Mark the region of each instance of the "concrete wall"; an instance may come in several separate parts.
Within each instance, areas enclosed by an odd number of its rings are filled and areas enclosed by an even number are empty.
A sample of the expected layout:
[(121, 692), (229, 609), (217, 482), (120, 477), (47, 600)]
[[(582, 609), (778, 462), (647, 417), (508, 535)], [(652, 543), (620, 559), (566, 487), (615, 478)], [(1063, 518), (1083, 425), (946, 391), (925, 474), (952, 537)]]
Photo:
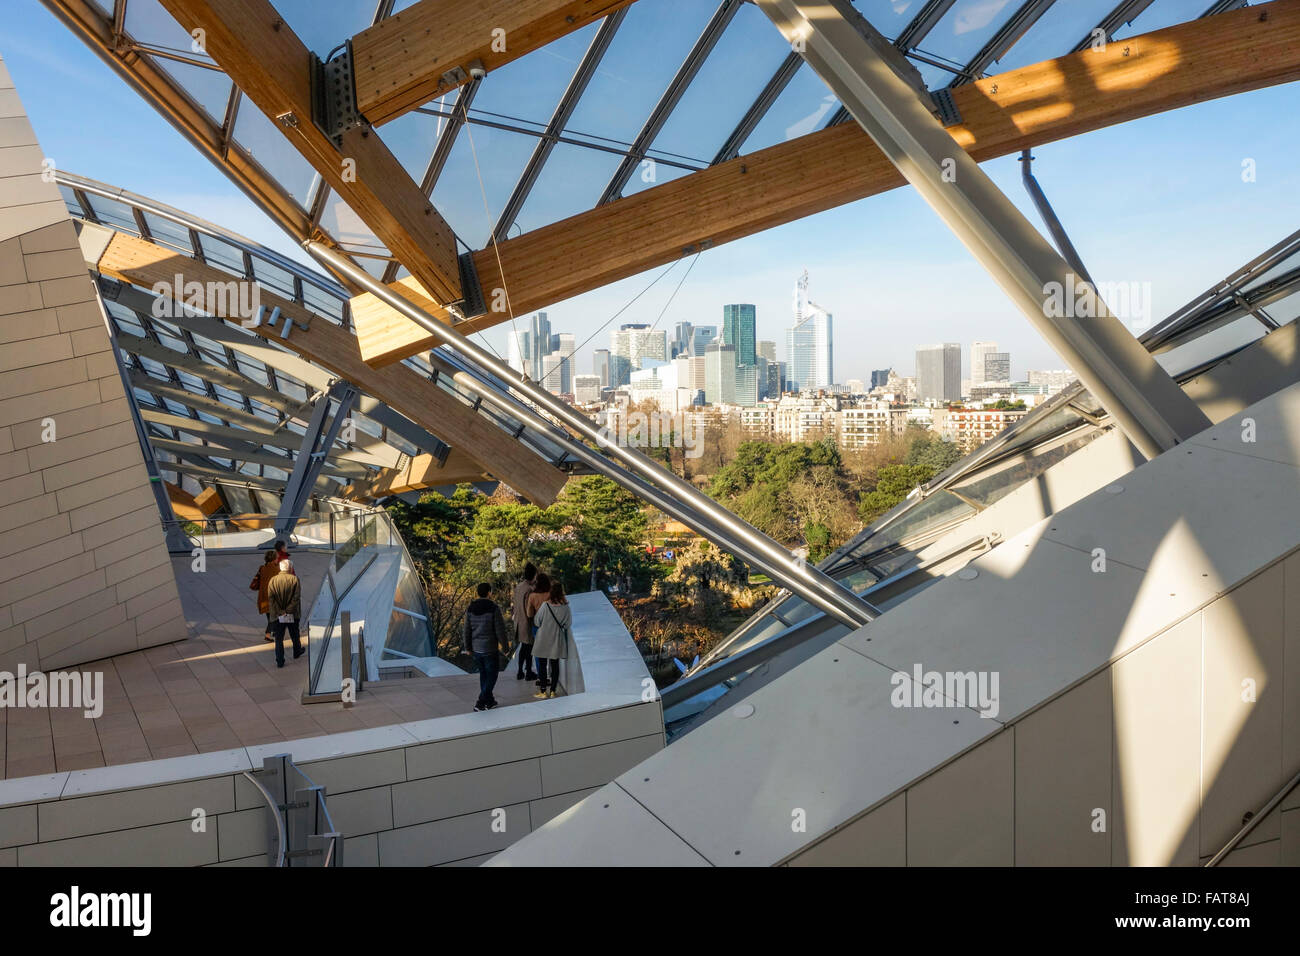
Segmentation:
[[(1300, 767), (1300, 552), (1295, 552), (943, 767), (794, 855), (790, 865), (1199, 865), (1214, 855), (1241, 828), (1244, 814), (1259, 810)], [(1297, 788), (1220, 865), (1300, 865), (1300, 792)], [(1256, 680), (1255, 700), (1242, 699), (1244, 679)]]
[[(345, 835), (345, 866), (473, 865), (522, 837), (663, 746), (662, 724), (657, 700), (591, 713), (439, 739), (425, 739), (445, 730), (448, 720), (463, 728), (473, 723), (457, 717), (203, 755), (4, 782), (4, 804), (0, 804), (0, 866), (120, 865), (137, 866), (266, 865), (267, 810), (261, 794), (242, 774), (273, 753), (291, 752), (299, 768), (327, 791), (327, 805), (336, 828)], [(195, 810), (204, 812), (203, 830), (195, 830)]]
[[(242, 774), (273, 754), (288, 753), (313, 782), (326, 787), (327, 805), (336, 828), (345, 835), (344, 865), (475, 865), (538, 827), (665, 746), (658, 695), (644, 700), (647, 672), (628, 633), (603, 594), (573, 594), (575, 654), (567, 665), (583, 692), (491, 710), (314, 738), (134, 764), (0, 781), (0, 866), (59, 865), (266, 865), (267, 810), (260, 793)], [(195, 809), (204, 810), (204, 827), (195, 830)]]
[[(3, 63), (0, 59), (0, 670), (60, 668), (186, 637), (185, 624), (157, 510), (101, 308), (85, 265), (75, 231), (55, 183), (41, 181), (43, 155)], [(42, 441), (45, 419), (53, 420), (55, 441)]]

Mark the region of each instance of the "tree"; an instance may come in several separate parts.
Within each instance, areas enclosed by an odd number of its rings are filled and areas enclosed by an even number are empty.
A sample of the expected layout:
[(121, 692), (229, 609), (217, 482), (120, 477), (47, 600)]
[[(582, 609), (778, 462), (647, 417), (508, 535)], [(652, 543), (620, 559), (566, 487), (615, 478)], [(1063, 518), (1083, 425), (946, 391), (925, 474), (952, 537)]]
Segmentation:
[(901, 464), (884, 466), (879, 471), (875, 489), (860, 496), (858, 512), (863, 523), (869, 523), (902, 502), (912, 490), (935, 475), (934, 469), (929, 465), (911, 465)]

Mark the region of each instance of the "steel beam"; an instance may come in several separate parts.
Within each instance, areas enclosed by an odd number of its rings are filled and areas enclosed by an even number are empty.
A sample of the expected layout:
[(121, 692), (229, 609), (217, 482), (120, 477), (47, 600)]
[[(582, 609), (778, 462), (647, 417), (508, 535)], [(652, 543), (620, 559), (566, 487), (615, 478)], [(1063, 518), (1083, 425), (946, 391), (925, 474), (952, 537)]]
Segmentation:
[(313, 488), (326, 462), (328, 452), (336, 440), (343, 421), (347, 416), (358, 394), (358, 389), (350, 383), (340, 380), (331, 385), (330, 389), (318, 399), (291, 474), (285, 488), (275, 526), (277, 533), (290, 534), (307, 503)]
[[(335, 270), (431, 333), (441, 343), (463, 355), (582, 438), (554, 437), (569, 454), (765, 573), (813, 605), (854, 629), (874, 619), (879, 613), (859, 597), (731, 513), (690, 484), (636, 450), (620, 445), (586, 417), (455, 330), (424, 312), (329, 247), (309, 239), (303, 247), (329, 269)], [(454, 380), (541, 432), (554, 431), (543, 416), (518, 408), (516, 400), (497, 386), (465, 373), (458, 373)], [(590, 441), (603, 451), (595, 452), (583, 442)]]
[(1144, 455), (1150, 459), (1210, 426), (1207, 418), (1109, 310), (1091, 286), (1077, 278), (1067, 263), (940, 124), (914, 88), (884, 58), (868, 24), (846, 0), (756, 0), (758, 5), (790, 41), (801, 39), (805, 58), (876, 144), (984, 266), (1055, 351), (1068, 363)]

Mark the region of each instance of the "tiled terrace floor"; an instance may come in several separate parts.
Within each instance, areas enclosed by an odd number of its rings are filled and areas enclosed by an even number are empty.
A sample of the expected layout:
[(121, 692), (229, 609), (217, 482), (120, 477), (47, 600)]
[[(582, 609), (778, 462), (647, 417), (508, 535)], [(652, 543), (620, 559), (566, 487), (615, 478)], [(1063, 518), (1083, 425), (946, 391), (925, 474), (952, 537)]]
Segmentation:
[[(264, 618), (257, 614), (254, 597), (247, 587), (258, 557), (208, 554), (206, 574), (191, 573), (188, 556), (173, 559), (191, 637), (187, 640), (78, 666), (77, 671), (104, 673), (104, 712), (96, 721), (84, 717), (81, 710), (0, 708), (0, 779), (149, 760), (301, 738), (468, 712), (478, 695), (478, 675), (370, 682), (351, 709), (337, 703), (303, 705), (299, 700), (306, 683), (306, 657), (288, 661), (284, 669), (275, 668), (274, 645), (264, 641)], [(298, 551), (293, 558), (303, 582), (305, 614), (322, 582), (329, 555)], [(533, 683), (515, 680), (512, 672), (503, 674), (495, 693), (502, 705), (533, 699)]]

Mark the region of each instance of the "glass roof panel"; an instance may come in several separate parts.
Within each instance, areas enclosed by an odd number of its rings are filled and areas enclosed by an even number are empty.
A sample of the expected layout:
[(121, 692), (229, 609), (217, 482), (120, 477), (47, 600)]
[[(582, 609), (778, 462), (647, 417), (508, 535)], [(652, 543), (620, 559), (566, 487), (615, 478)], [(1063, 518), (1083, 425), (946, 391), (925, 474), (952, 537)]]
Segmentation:
[(690, 174), (679, 167), (653, 162), (653, 157), (642, 161), (621, 192), (621, 196), (629, 196)]
[(144, 216), (146, 224), (154, 240), (177, 249), (189, 255), (193, 256), (193, 248), (188, 229), (173, 221), (145, 211)]
[(618, 155), (559, 142), (553, 149), (523, 207), (509, 235), (513, 236), (568, 217), (594, 207), (598, 201), (604, 187), (621, 162)]
[(681, 157), (691, 157), (703, 164), (710, 162), (733, 128), (790, 52), (790, 48), (768, 18), (754, 5), (745, 3), (736, 14), (653, 143), (655, 151)]
[(1114, 39), (1121, 39), (1157, 30), (1199, 18), (1211, 5), (1209, 0), (1157, 0), (1130, 24), (1119, 28), (1114, 34)]
[(1116, 5), (1117, 0), (1070, 0), (1054, 3), (990, 71), (1002, 72), (1065, 55), (1106, 17)]
[[(209, 119), (218, 127), (222, 126), (233, 84), (223, 71), (205, 68), (161, 57), (150, 57), (154, 66), (171, 76), (208, 115)], [(243, 103), (240, 108), (256, 108), (248, 103)], [(192, 52), (185, 55), (196, 56)]]
[[(422, 180), (439, 138), (449, 121), (446, 117), (429, 115), (423, 112), (411, 111), (383, 125), (379, 132), (380, 137), (416, 184)], [(428, 108), (450, 111), (459, 89), (446, 97), (432, 102)]]
[(240, 274), (244, 275), (244, 264), (242, 251), (226, 241), (205, 234), (200, 234), (200, 244), (205, 260), (211, 264), (223, 266)]
[(322, 60), (329, 60), (329, 54), (345, 40), (372, 25), (376, 4), (374, 0), (275, 0), (275, 9), (304, 44)]
[[(373, 274), (381, 275), (386, 262), (378, 262), (369, 256), (389, 254), (387, 248), (364, 222), (338, 194), (331, 191), (321, 218), (321, 225), (335, 237), (347, 250), (371, 254), (357, 259), (358, 263)], [(339, 303), (334, 299), (336, 310)]]
[[(462, 241), (476, 249), (486, 246), (495, 223), (536, 144), (536, 138), (528, 135), (467, 124), (459, 135), (433, 193), (433, 203)], [(479, 180), (480, 171), (487, 196), (487, 212)]]
[(93, 214), (100, 222), (133, 235), (138, 235), (139, 231), (130, 206), (117, 200), (95, 195), (87, 195)]
[(929, 54), (965, 66), (995, 34), (1002, 24), (1019, 7), (1019, 0), (958, 0), (936, 25), (918, 49)]
[[(471, 113), (492, 114), (494, 119), (507, 118), (545, 127), (590, 43), (599, 28), (599, 22), (594, 22), (495, 70), (484, 80), (473, 101)], [(609, 65), (611, 60), (608, 52), (601, 65)]]
[(582, 134), (612, 139), (628, 145), (633, 141), (715, 10), (715, 3), (698, 0), (661, 0), (655, 3), (638, 3), (632, 5), (575, 112), (569, 128)]
[(287, 271), (266, 261), (257, 256), (252, 256), (254, 275), (258, 282), (269, 289), (287, 298), (292, 298), (294, 293), (294, 284), (292, 275)]
[(192, 46), (193, 39), (162, 6), (159, 0), (129, 0), (126, 6), (124, 26), (126, 32), (137, 41), (171, 51), (188, 57), (203, 58), (202, 54), (196, 53)]
[(751, 153), (763, 148), (793, 139), (821, 128), (839, 106), (838, 101), (807, 63), (801, 65), (794, 76), (742, 146), (742, 153)]
[(895, 39), (925, 5), (925, 0), (859, 0), (853, 0), (853, 6), (866, 17), (875, 29), (891, 40)]
[(301, 204), (306, 205), (317, 174), (307, 162), (290, 144), (281, 131), (253, 104), (246, 101), (239, 110), (236, 120), (234, 138)]

